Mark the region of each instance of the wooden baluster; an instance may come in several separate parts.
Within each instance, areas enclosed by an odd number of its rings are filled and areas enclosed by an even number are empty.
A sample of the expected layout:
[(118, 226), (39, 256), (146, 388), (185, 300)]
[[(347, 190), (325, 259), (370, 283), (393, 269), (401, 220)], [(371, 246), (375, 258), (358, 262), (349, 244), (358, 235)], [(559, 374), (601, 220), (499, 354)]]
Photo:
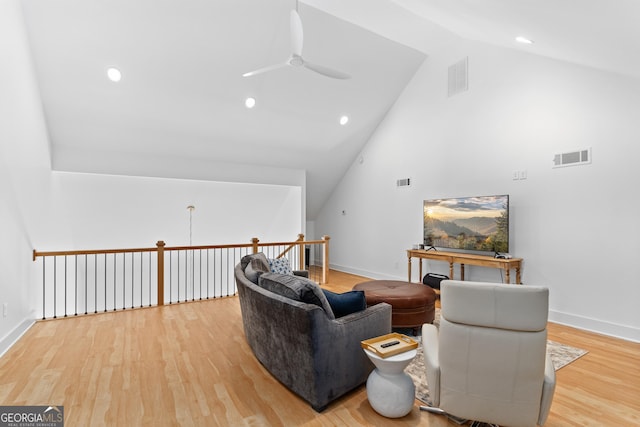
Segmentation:
[(304, 270), (305, 268), (305, 246), (303, 242), (304, 242), (304, 234), (300, 233), (298, 237), (297, 241), (301, 242), (299, 245), (299, 263), (298, 270)]
[(157, 305), (160, 306), (164, 305), (164, 253), (165, 241), (157, 241), (157, 269), (158, 267), (157, 276), (157, 290), (158, 298)]
[(323, 264), (322, 283), (324, 284), (328, 283), (329, 279), (329, 243), (330, 237), (326, 235), (322, 237), (324, 250), (323, 251)]

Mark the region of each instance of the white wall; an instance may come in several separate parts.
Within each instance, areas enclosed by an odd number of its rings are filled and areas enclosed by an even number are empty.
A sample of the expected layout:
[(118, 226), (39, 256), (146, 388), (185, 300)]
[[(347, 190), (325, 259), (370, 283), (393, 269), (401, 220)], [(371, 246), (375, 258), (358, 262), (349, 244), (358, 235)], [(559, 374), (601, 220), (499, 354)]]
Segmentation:
[[(47, 226), (43, 213), (47, 211), (50, 173), (48, 141), (31, 59), (28, 52), (26, 37), (19, 0), (0, 0), (0, 244), (0, 354), (33, 322), (33, 292), (37, 275), (31, 257), (33, 235), (37, 231)], [(5, 303), (7, 307), (6, 317), (2, 309)]]
[[(153, 246), (157, 240), (165, 240), (168, 245), (184, 245), (189, 243), (189, 203), (196, 206), (193, 216), (193, 244), (203, 244), (249, 242), (253, 236), (265, 241), (282, 241), (295, 240), (298, 233), (305, 232), (304, 174), (297, 174), (300, 185), (263, 185), (102, 175), (51, 172), (50, 149), (42, 106), (27, 42), (19, 0), (0, 0), (0, 241), (0, 354), (30, 326), (39, 313), (41, 270), (32, 260), (32, 250), (63, 250), (68, 249)], [(5, 317), (3, 308), (5, 303), (7, 308)]]
[(194, 245), (249, 243), (252, 237), (257, 237), (262, 241), (293, 241), (304, 229), (302, 218), (302, 188), (295, 186), (227, 183), (203, 181), (90, 174), (53, 172), (53, 196), (56, 201), (55, 209), (60, 222), (57, 226), (59, 233), (37, 243), (37, 250), (93, 249), (139, 247), (152, 247), (159, 240), (164, 240), (168, 246), (189, 245), (190, 236), (189, 205), (195, 206), (191, 219), (192, 229), (191, 236)]
[[(48, 213), (57, 219), (47, 232), (33, 236), (33, 245), (38, 251), (96, 249), (154, 248), (158, 239), (170, 246), (205, 245), (243, 243), (249, 244), (254, 236), (265, 242), (294, 241), (302, 230), (302, 187), (294, 186), (248, 184), (60, 172), (53, 172), (51, 196), (54, 201)], [(155, 259), (137, 256), (135, 267), (132, 255), (125, 266), (124, 256), (116, 261), (116, 257), (60, 257), (55, 260), (39, 258), (36, 263), (39, 273), (34, 298), (38, 317), (51, 317), (65, 312), (99, 311), (124, 304), (128, 306), (147, 304), (154, 299), (150, 284), (155, 282)], [(166, 295), (178, 300), (182, 288), (182, 297), (196, 298), (203, 295), (203, 287), (188, 287), (187, 283), (199, 283), (204, 268), (206, 272), (206, 295), (227, 295), (233, 271), (224, 268), (231, 259), (225, 259), (223, 252), (207, 254), (206, 258), (183, 252), (184, 258), (172, 257), (174, 287), (169, 284)], [(209, 269), (217, 270), (218, 274), (209, 287)], [(188, 255), (193, 270), (184, 268)], [(45, 291), (41, 280), (43, 273), (47, 278)], [(240, 261), (236, 252), (232, 252), (234, 262)], [(185, 276), (179, 276), (180, 262)], [(190, 218), (189, 206), (195, 206)], [(125, 269), (131, 276), (125, 278)], [(43, 291), (47, 298), (43, 303)]]
[[(640, 342), (640, 292), (635, 265), (640, 257), (640, 235), (637, 218), (640, 170), (635, 163), (640, 156), (640, 81), (633, 79), (497, 47), (460, 40), (444, 52), (432, 52), (362, 152), (362, 164), (357, 158), (316, 220), (315, 233), (332, 235), (332, 267), (376, 278), (406, 279), (406, 249), (422, 240), (422, 200), (430, 198), (501, 194), (510, 194), (511, 254), (524, 258), (523, 283), (549, 286), (551, 320)], [(468, 55), (470, 91), (447, 98), (447, 67)], [(592, 165), (551, 169), (554, 153), (592, 147)], [(467, 280), (501, 281), (499, 270), (467, 266)], [(448, 265), (430, 261), (425, 270), (448, 274)], [(396, 179), (412, 177), (412, 187), (397, 190)], [(527, 170), (528, 179), (512, 181), (513, 170)]]

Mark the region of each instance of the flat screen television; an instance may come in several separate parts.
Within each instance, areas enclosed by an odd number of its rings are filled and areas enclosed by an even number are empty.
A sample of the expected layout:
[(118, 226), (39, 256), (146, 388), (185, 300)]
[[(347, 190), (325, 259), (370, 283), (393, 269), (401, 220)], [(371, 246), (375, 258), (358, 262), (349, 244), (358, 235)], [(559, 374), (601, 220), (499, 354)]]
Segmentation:
[(484, 196), (425, 200), (423, 209), (424, 227), (424, 243), (427, 248), (446, 248), (470, 251), (484, 251), (498, 253), (509, 253), (509, 195), (497, 195), (495, 196)]

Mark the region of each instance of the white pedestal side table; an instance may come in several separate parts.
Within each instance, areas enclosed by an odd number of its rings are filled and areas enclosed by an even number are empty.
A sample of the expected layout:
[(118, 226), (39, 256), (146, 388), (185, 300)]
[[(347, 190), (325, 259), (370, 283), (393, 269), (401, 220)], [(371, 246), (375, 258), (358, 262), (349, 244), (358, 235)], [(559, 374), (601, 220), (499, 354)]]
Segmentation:
[(372, 352), (364, 349), (365, 353), (376, 366), (368, 378), (366, 386), (368, 400), (375, 411), (384, 416), (390, 418), (396, 418), (405, 416), (412, 410), (415, 400), (415, 386), (410, 376), (403, 371), (406, 367), (417, 354), (417, 350), (411, 350), (392, 356), (385, 358), (380, 357)]

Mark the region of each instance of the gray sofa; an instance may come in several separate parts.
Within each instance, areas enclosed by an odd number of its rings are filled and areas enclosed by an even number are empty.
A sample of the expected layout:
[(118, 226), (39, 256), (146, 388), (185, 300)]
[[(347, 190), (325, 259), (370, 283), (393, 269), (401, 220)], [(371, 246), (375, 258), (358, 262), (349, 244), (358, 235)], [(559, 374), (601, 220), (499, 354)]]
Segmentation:
[(235, 275), (239, 296), (244, 330), (247, 341), (256, 357), (267, 370), (284, 385), (307, 402), (318, 412), (324, 410), (329, 403), (364, 383), (373, 367), (361, 348), (360, 341), (391, 332), (391, 305), (382, 303), (336, 319), (320, 287), (307, 279), (290, 275), (277, 274), (268, 272), (268, 265), (256, 274), (256, 267), (267, 261), (263, 253), (245, 256), (235, 268)]

